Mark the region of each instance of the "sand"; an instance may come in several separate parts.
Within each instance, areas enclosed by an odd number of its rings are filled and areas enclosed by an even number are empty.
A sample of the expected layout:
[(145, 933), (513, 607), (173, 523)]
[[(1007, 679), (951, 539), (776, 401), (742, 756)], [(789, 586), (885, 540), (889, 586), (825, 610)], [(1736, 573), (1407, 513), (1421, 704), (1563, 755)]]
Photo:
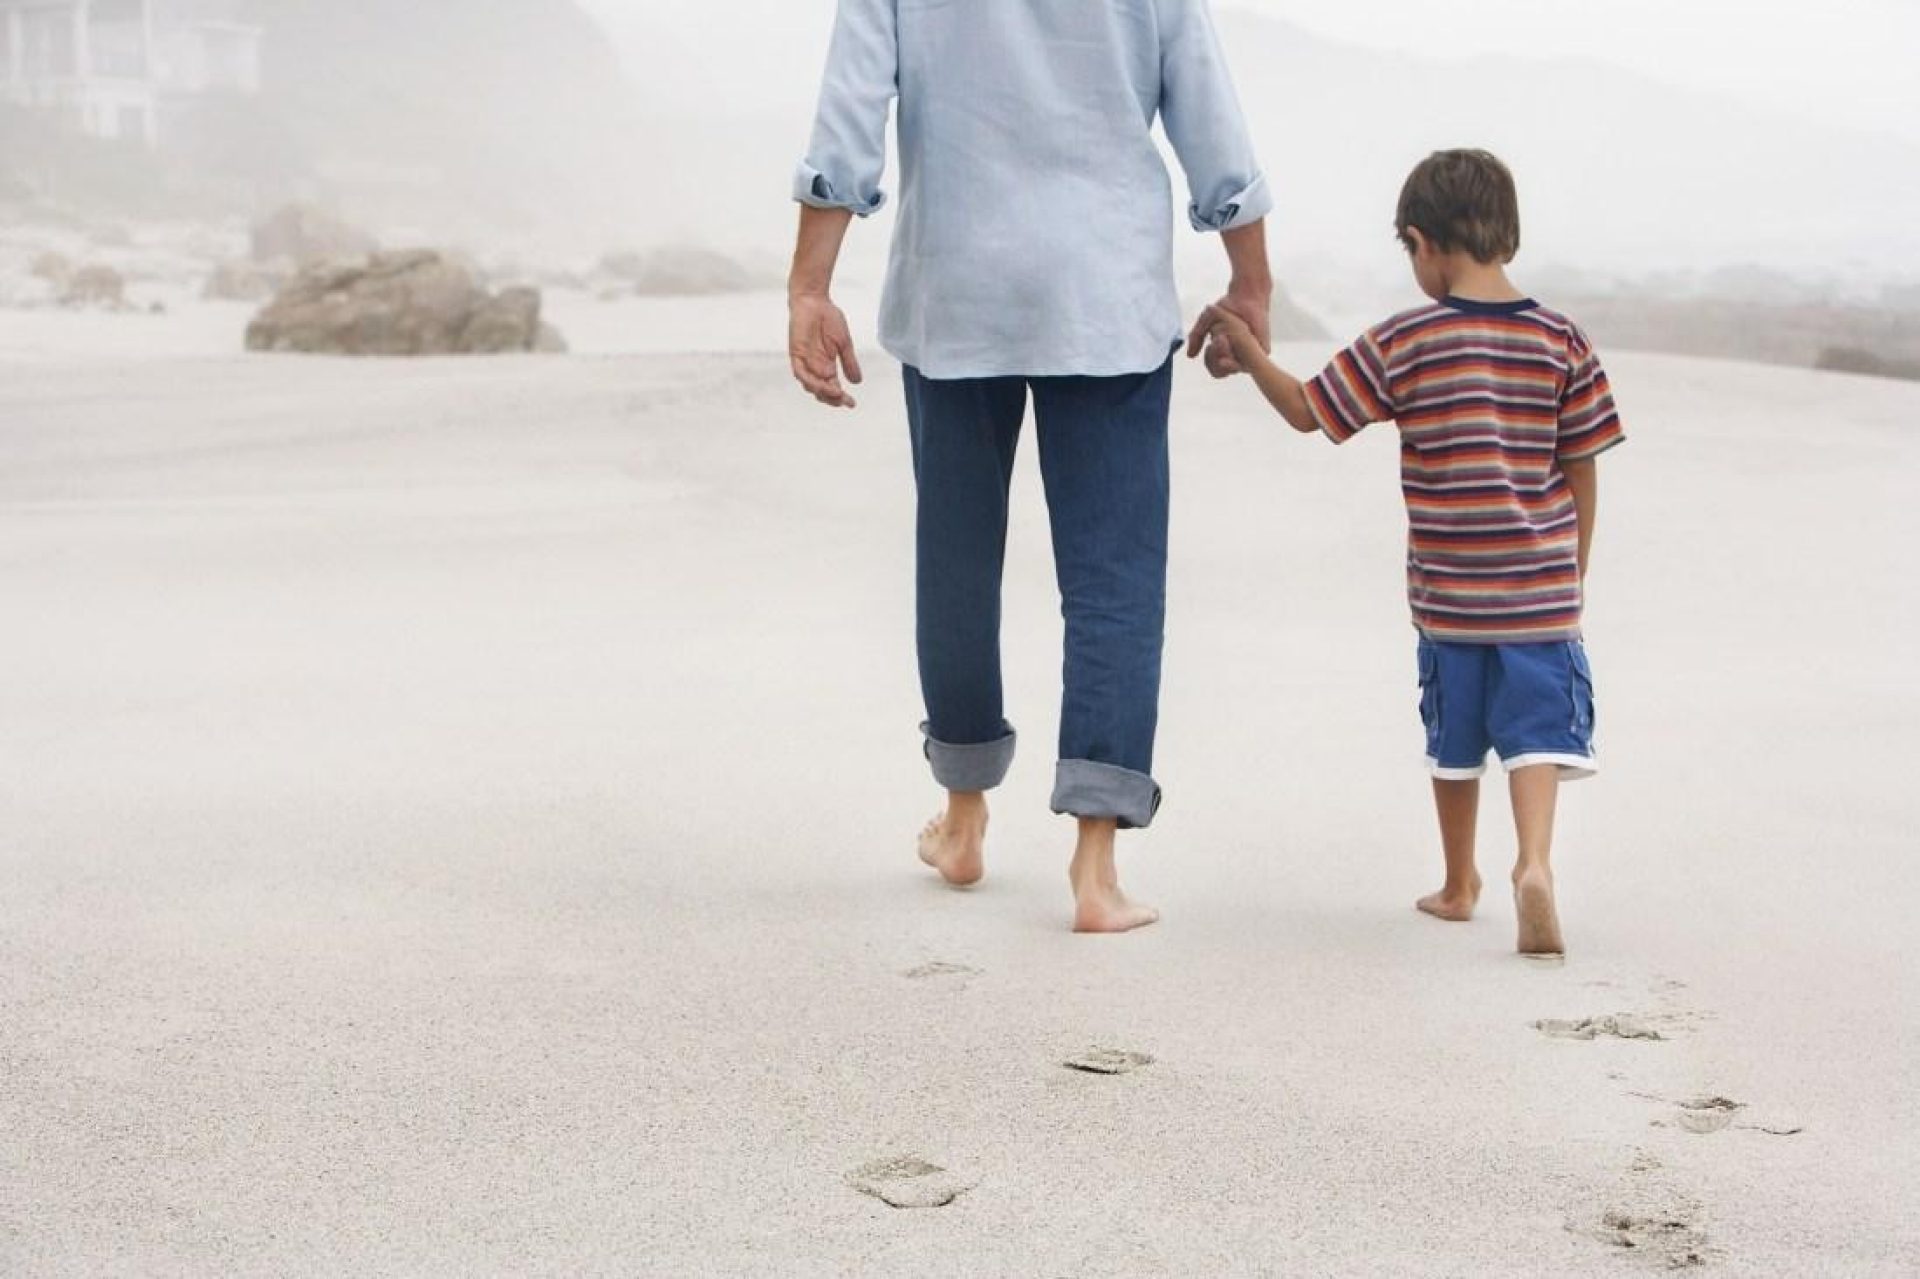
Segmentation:
[[(1591, 619), (1606, 773), (1564, 796), (1558, 867), (1571, 958), (1552, 967), (1517, 960), (1503, 878), (1512, 840), (1493, 794), (1483, 823), (1489, 903), (1474, 925), (1440, 925), (1411, 908), (1440, 878), (1418, 736), (1391, 435), (1335, 451), (1278, 428), (1246, 387), (1179, 381), (1174, 593), (1157, 828), (1124, 844), (1128, 884), (1167, 920), (1127, 939), (1070, 936), (1063, 823), (1047, 814), (1060, 631), (1032, 451), (1023, 455), (1006, 603), (1010, 698), (1026, 750), (996, 807), (985, 886), (949, 893), (914, 858), (914, 836), (936, 803), (915, 743), (908, 463), (896, 375), (875, 355), (862, 410), (832, 416), (790, 388), (772, 299), (709, 315), (707, 353), (676, 355), (667, 311), (635, 316), (637, 354), (388, 364), (239, 357), (206, 317), (74, 319), (63, 338), (19, 316), (0, 319), (0, 788), (0, 1271), (11, 1274), (1544, 1275), (1703, 1266), (1720, 1275), (1920, 1272), (1920, 982), (1912, 956), (1920, 684), (1915, 667), (1920, 387), (1734, 365), (1618, 355), (1612, 363), (1635, 439), (1608, 460)], [(897, 1210), (853, 1183), (929, 1167), (907, 1194), (947, 1206)], [(1066, 1067), (1092, 1048), (1152, 1061), (1116, 1077)]]

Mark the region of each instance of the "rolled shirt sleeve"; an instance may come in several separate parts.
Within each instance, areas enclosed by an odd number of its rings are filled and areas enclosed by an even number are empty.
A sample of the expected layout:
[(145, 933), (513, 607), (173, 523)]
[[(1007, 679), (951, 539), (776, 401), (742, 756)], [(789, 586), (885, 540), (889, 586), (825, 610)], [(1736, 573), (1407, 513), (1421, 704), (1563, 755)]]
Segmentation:
[(898, 51), (894, 0), (839, 0), (835, 26), (810, 147), (795, 173), (793, 195), (798, 202), (818, 208), (845, 208), (863, 217), (876, 213), (886, 202), (881, 186), (885, 171), (886, 135), (890, 104), (897, 93)]
[(1167, 135), (1187, 176), (1191, 195), (1189, 217), (1195, 229), (1204, 232), (1227, 231), (1260, 220), (1273, 211), (1273, 200), (1265, 175), (1261, 172), (1207, 0), (1160, 0), (1163, 30), (1161, 115)]

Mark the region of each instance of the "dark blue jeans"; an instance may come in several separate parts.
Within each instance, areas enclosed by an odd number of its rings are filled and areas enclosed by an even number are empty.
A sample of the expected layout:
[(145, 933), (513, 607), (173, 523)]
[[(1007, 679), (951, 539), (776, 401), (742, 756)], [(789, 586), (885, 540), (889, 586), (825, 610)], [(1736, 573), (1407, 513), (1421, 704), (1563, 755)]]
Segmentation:
[(1005, 715), (1000, 660), (1001, 587), (1014, 459), (1029, 398), (1033, 404), (1065, 625), (1064, 687), (1053, 811), (1081, 817), (1117, 819), (1123, 828), (1149, 825), (1162, 798), (1152, 773), (1164, 640), (1170, 480), (1168, 429), (1173, 360), (1152, 373), (1119, 377), (1001, 378), (938, 382), (904, 370), (917, 490), (917, 639), (927, 721), (922, 727), (936, 782), (951, 791), (988, 791), (1005, 780), (1017, 738)]

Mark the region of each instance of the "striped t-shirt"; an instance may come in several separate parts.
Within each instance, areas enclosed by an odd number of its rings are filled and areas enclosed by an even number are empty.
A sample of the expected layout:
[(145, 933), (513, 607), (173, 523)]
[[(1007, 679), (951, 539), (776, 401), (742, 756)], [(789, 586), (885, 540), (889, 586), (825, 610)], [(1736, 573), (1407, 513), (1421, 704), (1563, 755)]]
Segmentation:
[(1580, 639), (1582, 604), (1576, 509), (1560, 463), (1592, 459), (1625, 439), (1606, 374), (1585, 334), (1568, 318), (1530, 300), (1495, 304), (1453, 298), (1396, 316), (1368, 332), (1307, 386), (1307, 399), (1324, 434), (1342, 444), (1372, 422), (1397, 421), (1401, 436), (1402, 482), (1410, 519), (1408, 578), (1415, 625), (1431, 640), (1474, 643), (1544, 642)]

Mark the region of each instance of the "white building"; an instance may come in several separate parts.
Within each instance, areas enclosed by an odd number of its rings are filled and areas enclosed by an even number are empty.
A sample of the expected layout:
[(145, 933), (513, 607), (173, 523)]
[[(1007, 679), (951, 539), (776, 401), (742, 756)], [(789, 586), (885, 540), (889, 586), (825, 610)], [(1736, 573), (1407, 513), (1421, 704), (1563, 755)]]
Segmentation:
[(252, 94), (259, 92), (262, 28), (249, 20), (247, 0), (0, 0), (0, 100), (62, 116), (90, 136), (155, 143), (160, 137), (169, 103), (185, 96), (213, 93)]

